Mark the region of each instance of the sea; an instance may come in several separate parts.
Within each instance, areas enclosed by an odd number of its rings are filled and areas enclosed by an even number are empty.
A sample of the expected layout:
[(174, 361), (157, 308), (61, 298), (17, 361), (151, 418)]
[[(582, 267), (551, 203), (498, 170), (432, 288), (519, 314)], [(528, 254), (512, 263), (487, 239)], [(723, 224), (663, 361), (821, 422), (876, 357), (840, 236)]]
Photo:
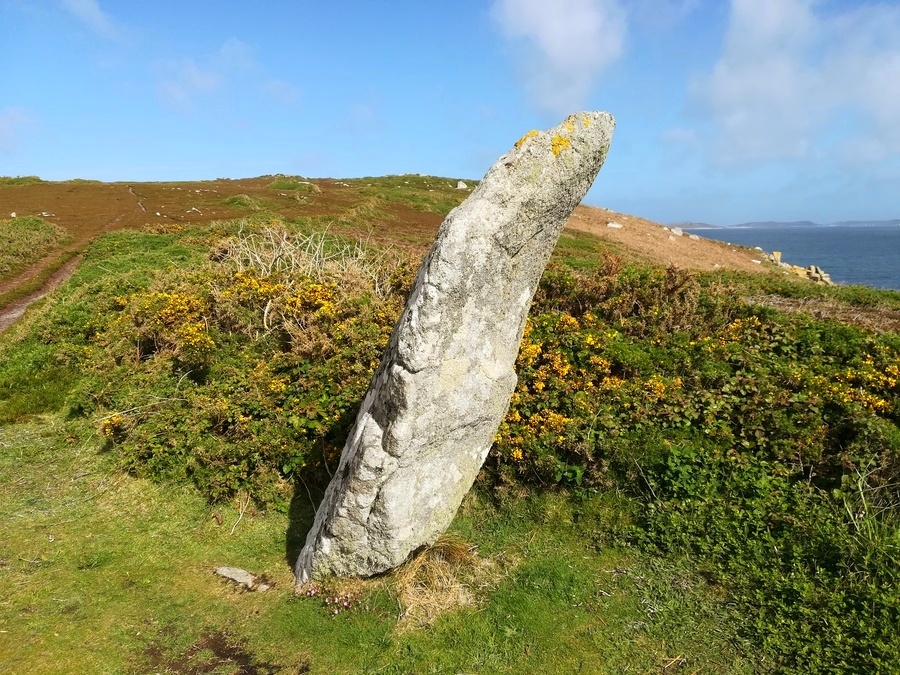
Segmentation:
[(782, 262), (805, 267), (816, 264), (837, 283), (869, 286), (874, 288), (900, 290), (900, 225), (855, 225), (791, 225), (711, 228), (686, 228), (685, 231), (707, 238), (750, 247), (761, 247), (765, 252), (782, 251)]

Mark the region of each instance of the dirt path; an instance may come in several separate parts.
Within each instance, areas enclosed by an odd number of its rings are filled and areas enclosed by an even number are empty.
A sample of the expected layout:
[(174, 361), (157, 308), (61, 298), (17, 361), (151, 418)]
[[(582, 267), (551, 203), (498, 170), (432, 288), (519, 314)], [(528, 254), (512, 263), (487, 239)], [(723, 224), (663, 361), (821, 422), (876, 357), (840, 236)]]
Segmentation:
[(0, 282), (0, 296), (1, 296), (22, 286), (41, 274), (44, 270), (55, 262), (68, 251), (72, 250), (70, 246), (53, 252), (44, 258), (28, 267), (17, 275)]
[[(0, 334), (21, 317), (29, 306), (57, 288), (73, 274), (82, 257), (81, 253), (88, 240), (80, 236), (75, 242), (53, 252), (15, 276), (0, 283), (0, 296), (23, 286), (41, 275), (59, 261), (61, 257), (76, 251), (77, 254), (56, 269), (36, 291), (0, 307)], [(102, 227), (102, 232), (107, 232), (118, 228), (125, 214), (120, 213)]]
[(52, 274), (39, 290), (27, 296), (9, 304), (0, 311), (0, 334), (6, 330), (22, 316), (27, 308), (53, 291), (73, 274), (81, 260), (80, 254), (68, 261)]

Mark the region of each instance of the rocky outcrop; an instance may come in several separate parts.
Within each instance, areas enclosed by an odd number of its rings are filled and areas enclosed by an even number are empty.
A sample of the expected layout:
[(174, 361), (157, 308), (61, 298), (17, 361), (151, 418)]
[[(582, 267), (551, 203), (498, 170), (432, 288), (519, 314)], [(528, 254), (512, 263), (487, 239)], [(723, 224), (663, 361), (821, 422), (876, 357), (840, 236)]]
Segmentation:
[(825, 285), (835, 285), (830, 276), (817, 266), (811, 265), (805, 268), (787, 263), (781, 260), (782, 255), (780, 251), (775, 251), (770, 254), (765, 254), (765, 259), (783, 269), (786, 273), (790, 273), (813, 282)]
[(420, 269), (412, 291), (351, 430), (338, 467), (318, 511), (295, 568), (298, 586), (315, 577), (330, 575), (371, 576), (403, 563), (413, 551), (434, 541), (447, 528), (482, 465), (516, 384), (514, 364), (533, 293), (565, 222), (589, 188), (605, 160), (615, 120), (604, 112), (577, 113), (547, 132), (530, 131), (492, 167), (467, 200), (448, 215)]

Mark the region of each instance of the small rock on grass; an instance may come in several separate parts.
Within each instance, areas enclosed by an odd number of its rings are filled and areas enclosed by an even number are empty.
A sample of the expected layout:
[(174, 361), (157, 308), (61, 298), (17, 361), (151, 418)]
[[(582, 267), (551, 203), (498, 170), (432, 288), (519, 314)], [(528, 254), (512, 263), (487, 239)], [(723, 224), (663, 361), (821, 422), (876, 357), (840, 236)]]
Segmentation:
[(257, 583), (257, 577), (254, 575), (242, 569), (228, 566), (221, 566), (214, 570), (215, 574), (228, 579), (236, 583), (237, 585), (242, 586), (252, 591), (263, 592), (271, 588), (270, 584), (261, 583)]

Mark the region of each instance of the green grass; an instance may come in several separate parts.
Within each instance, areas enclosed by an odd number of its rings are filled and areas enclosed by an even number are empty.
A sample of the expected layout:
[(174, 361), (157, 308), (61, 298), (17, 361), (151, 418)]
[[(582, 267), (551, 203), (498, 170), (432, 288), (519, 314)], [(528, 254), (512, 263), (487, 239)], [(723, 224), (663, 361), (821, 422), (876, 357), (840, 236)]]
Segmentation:
[(222, 202), (229, 206), (253, 212), (260, 212), (272, 208), (271, 201), (258, 197), (254, 197), (244, 194), (239, 194), (226, 199)]
[[(219, 526), (203, 500), (190, 491), (140, 482), (114, 471), (92, 441), (91, 431), (68, 430), (58, 418), (48, 417), (35, 424), (0, 429), (0, 474), (3, 483), (2, 518), (6, 534), (0, 547), (3, 601), (0, 611), (0, 669), (9, 672), (122, 672), (140, 666), (149, 645), (162, 645), (166, 651), (179, 651), (212, 625), (235, 632), (253, 624), (252, 614), (270, 599), (284, 601), (290, 594), (282, 552), (276, 543), (284, 539), (284, 527), (275, 519), (244, 518), (232, 537), (229, 533), (237, 515), (227, 511), (228, 524)], [(238, 596), (210, 574), (213, 568), (229, 562), (269, 574), (281, 588), (269, 596)], [(288, 647), (287, 654), (297, 654), (297, 649)]]
[(4, 293), (0, 293), (0, 307), (4, 307), (11, 303), (23, 298), (27, 297), (40, 290), (49, 279), (61, 268), (80, 254), (77, 250), (68, 250), (60, 253), (53, 262), (47, 265), (36, 275), (27, 281)]
[(809, 283), (787, 275), (765, 275), (723, 271), (705, 273), (700, 278), (702, 282), (709, 281), (734, 285), (747, 295), (772, 294), (787, 298), (800, 299), (832, 300), (851, 306), (900, 310), (900, 291), (876, 289), (867, 286), (851, 285), (843, 285), (829, 286)]
[[(367, 197), (377, 197), (385, 203), (393, 202), (405, 205), (417, 211), (444, 215), (457, 206), (470, 194), (470, 190), (456, 190), (457, 180), (430, 176), (408, 174), (392, 176), (359, 178), (347, 181), (360, 194)], [(473, 188), (477, 185), (477, 181), (466, 180), (469, 187)]]
[(601, 266), (605, 255), (620, 253), (620, 249), (613, 243), (605, 241), (590, 233), (571, 230), (566, 230), (560, 237), (551, 259), (555, 262), (574, 269), (593, 269)]
[(0, 221), (0, 280), (11, 276), (41, 259), (50, 252), (71, 240), (70, 236), (59, 226), (36, 217), (19, 217)]
[[(49, 415), (29, 424), (0, 428), (0, 516), (5, 533), (0, 543), (0, 669), (10, 673), (145, 672), (183, 661), (204, 635), (223, 633), (256, 661), (274, 666), (273, 672), (295, 672), (306, 665), (311, 673), (510, 672), (593, 672), (654, 671), (671, 662), (698, 672), (754, 672), (735, 652), (715, 618), (716, 591), (685, 566), (615, 550), (587, 550), (581, 532), (606, 505), (577, 502), (562, 494), (540, 496), (498, 507), (476, 494), (470, 497), (452, 529), (481, 548), (482, 557), (503, 561), (506, 576), (478, 594), (479, 605), (443, 614), (431, 628), (404, 632), (397, 631), (397, 600), (388, 579), (366, 583), (356, 607), (334, 618), (318, 598), (294, 597), (284, 541), (293, 519), (308, 523), (311, 513), (304, 490), (290, 512), (247, 510), (241, 519), (238, 502), (212, 508), (191, 489), (171, 484), (155, 484), (119, 473), (101, 452), (91, 428)], [(276, 587), (264, 594), (240, 592), (212, 574), (214, 567), (228, 564), (265, 575)]]
[(309, 181), (305, 181), (295, 177), (286, 176), (277, 178), (266, 185), (267, 188), (275, 190), (290, 191), (306, 194), (310, 194), (314, 192), (314, 188)]
[(39, 340), (29, 336), (17, 349), (11, 350), (0, 364), (0, 424), (11, 424), (47, 412), (54, 412), (62, 408), (69, 390), (78, 379), (77, 373), (62, 360), (57, 359), (57, 353), (54, 347), (41, 344)]

